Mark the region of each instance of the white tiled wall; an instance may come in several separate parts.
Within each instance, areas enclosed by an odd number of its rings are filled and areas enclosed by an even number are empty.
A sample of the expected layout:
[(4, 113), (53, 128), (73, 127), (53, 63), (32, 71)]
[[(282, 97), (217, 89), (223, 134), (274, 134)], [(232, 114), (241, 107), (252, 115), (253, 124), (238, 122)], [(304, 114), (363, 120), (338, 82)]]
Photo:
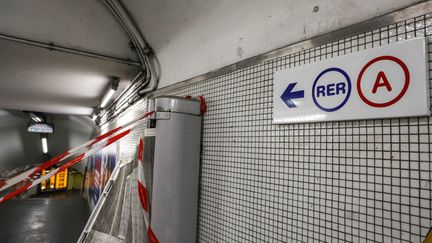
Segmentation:
[[(300, 65), (418, 36), (427, 36), (429, 43), (432, 39), (432, 15), (428, 14), (354, 36), (245, 68), (201, 82), (185, 86), (172, 92), (164, 92), (171, 95), (205, 95), (208, 111), (204, 118), (198, 242), (404, 242), (421, 242), (432, 225), (431, 179), (432, 123), (430, 118), (393, 119), (282, 125), (272, 124), (272, 91), (273, 73), (278, 70)], [(432, 60), (431, 50), (428, 58)]]

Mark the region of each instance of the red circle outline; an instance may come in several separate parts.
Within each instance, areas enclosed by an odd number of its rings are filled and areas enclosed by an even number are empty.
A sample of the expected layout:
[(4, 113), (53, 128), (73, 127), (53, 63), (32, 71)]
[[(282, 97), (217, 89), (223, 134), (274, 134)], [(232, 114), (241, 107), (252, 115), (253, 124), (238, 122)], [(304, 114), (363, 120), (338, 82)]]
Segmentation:
[[(360, 97), (365, 103), (373, 107), (380, 107), (378, 108), (386, 107), (392, 105), (401, 99), (405, 94), (408, 88), (410, 80), (410, 76), (409, 71), (407, 67), (403, 61), (393, 56), (379, 56), (369, 61), (362, 69), (357, 79), (357, 90)], [(391, 100), (387, 102), (383, 103), (376, 103), (369, 100), (365, 97), (361, 89), (361, 80), (364, 73), (368, 67), (374, 63), (383, 60), (387, 60), (395, 62), (401, 66), (405, 75), (405, 82), (402, 90), (398, 96)]]

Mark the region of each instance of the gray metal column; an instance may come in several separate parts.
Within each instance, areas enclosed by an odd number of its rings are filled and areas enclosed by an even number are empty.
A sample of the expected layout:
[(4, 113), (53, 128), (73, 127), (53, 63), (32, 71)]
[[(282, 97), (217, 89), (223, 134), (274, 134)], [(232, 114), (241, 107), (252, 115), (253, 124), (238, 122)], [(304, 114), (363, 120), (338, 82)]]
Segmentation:
[(201, 129), (200, 101), (187, 99), (176, 97), (160, 97), (155, 99), (156, 123), (156, 138), (154, 164), (151, 221), (152, 228), (160, 243), (187, 243), (196, 242), (197, 226), (198, 200)]

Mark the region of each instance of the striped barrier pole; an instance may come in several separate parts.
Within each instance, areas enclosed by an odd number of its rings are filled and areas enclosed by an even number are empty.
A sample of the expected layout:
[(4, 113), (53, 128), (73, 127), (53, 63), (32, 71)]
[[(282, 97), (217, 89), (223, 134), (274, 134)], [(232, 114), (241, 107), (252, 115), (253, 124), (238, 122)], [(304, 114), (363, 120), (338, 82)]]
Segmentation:
[(145, 180), (144, 172), (143, 159), (143, 153), (144, 145), (142, 137), (141, 136), (139, 140), (138, 155), (138, 168), (137, 166), (138, 172), (138, 193), (142, 208), (143, 209), (144, 219), (146, 225), (148, 238), (150, 243), (159, 243), (159, 242), (151, 227), (149, 217), (149, 201), (148, 192)]
[[(5, 202), (12, 198), (37, 185), (43, 181), (48, 179), (53, 176), (59, 172), (64, 170), (69, 167), (78, 163), (89, 156), (94, 154), (100, 150), (106, 147), (122, 138), (127, 135), (132, 131), (140, 124), (146, 120), (142, 119), (149, 116), (154, 112), (148, 112), (145, 116), (139, 119), (129, 128), (111, 137), (107, 136), (97, 142), (91, 144), (93, 145), (98, 143), (96, 146), (91, 146), (93, 147), (88, 146), (89, 149), (87, 151), (80, 154), (75, 158), (70, 160), (64, 164), (45, 175), (40, 177), (37, 179), (30, 181), (23, 186), (0, 198), (0, 203)], [(108, 138), (104, 143), (99, 143), (102, 140)], [(113, 133), (109, 134), (112, 135)]]
[(0, 186), (0, 192), (24, 180), (32, 180), (33, 175), (44, 170), (49, 168), (73, 156), (84, 149), (89, 149), (95, 144), (111, 136), (116, 133), (121, 132), (132, 127), (138, 126), (136, 123), (143, 120), (154, 113), (152, 112), (148, 112), (137, 119), (131, 121), (121, 126), (115, 128), (106, 133), (96, 137), (79, 146), (74, 148), (51, 159), (47, 161), (36, 167), (32, 168), (17, 175), (11, 178), (1, 181)]

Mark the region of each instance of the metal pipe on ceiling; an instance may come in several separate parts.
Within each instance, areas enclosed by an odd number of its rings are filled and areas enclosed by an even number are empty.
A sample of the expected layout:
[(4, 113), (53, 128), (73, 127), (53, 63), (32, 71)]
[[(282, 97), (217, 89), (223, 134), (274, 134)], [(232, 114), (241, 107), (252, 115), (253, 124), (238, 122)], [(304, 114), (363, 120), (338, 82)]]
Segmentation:
[(137, 66), (141, 66), (140, 62), (133, 61), (131, 60), (114, 57), (102, 54), (100, 54), (71, 48), (59, 46), (52, 43), (45, 43), (33, 40), (13, 36), (0, 33), (0, 39), (16, 42), (29, 45), (45, 48), (49, 50), (54, 50), (83, 56), (95, 58), (110, 61), (124, 64)]
[[(103, 0), (104, 3), (117, 19), (123, 27), (129, 36), (136, 50), (142, 65), (143, 70), (146, 70), (146, 77), (142, 84), (147, 84), (138, 92), (141, 96), (156, 89), (158, 84), (158, 76), (154, 67), (154, 63), (150, 60), (151, 50), (149, 46), (138, 29), (129, 16), (126, 10), (120, 2), (116, 0)], [(155, 59), (154, 55), (152, 59)]]
[(135, 27), (135, 25), (129, 16), (127, 12), (123, 6), (116, 0), (103, 0), (107, 3), (108, 3), (112, 10), (116, 12), (116, 16), (121, 24), (125, 27), (131, 37), (135, 40), (137, 45), (142, 48), (147, 48), (148, 46), (139, 30)]
[[(138, 91), (139, 95), (144, 95), (155, 90), (156, 90), (158, 84), (159, 76), (157, 76), (158, 71), (155, 70), (155, 66), (153, 65), (149, 65), (150, 71), (153, 75), (151, 76), (149, 82), (148, 80), (148, 85), (147, 85), (142, 89)], [(153, 63), (156, 61), (155, 59)]]
[(137, 82), (133, 82), (125, 89), (127, 89), (120, 94), (121, 98), (115, 101), (106, 109), (101, 112), (100, 117), (99, 124), (102, 125), (108, 122), (113, 118), (117, 117), (120, 114), (127, 110), (128, 107), (133, 104), (141, 98), (141, 97), (138, 93), (139, 90), (143, 88), (140, 87), (147, 85)]
[(98, 121), (99, 125), (104, 124), (110, 120), (123, 112), (131, 105), (141, 98), (141, 96), (154, 90), (157, 88), (159, 77), (158, 75), (160, 68), (155, 69), (155, 64), (159, 65), (155, 56), (150, 47), (130, 17), (126, 10), (120, 2), (116, 0), (102, 0), (105, 5), (119, 22), (128, 35), (131, 41), (134, 46), (141, 64), (141, 72), (133, 79), (131, 84), (122, 92), (114, 102), (100, 113)]
[(137, 81), (141, 79), (143, 74), (143, 71), (138, 72), (131, 81), (131, 85), (130, 83), (117, 97), (111, 104), (106, 107), (106, 110), (113, 108), (116, 103), (122, 102), (124, 98), (127, 98), (128, 94), (137, 82)]

